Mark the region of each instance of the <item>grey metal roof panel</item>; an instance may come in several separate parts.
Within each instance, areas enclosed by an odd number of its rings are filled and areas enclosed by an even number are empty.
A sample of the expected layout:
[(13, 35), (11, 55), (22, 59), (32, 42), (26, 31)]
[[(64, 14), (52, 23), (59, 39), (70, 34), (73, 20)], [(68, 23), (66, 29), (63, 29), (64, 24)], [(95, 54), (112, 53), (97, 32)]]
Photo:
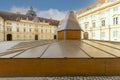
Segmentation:
[(58, 31), (70, 29), (68, 30), (82, 30), (76, 18), (76, 16), (73, 11), (69, 11), (65, 18), (62, 22), (59, 28), (58, 27)]

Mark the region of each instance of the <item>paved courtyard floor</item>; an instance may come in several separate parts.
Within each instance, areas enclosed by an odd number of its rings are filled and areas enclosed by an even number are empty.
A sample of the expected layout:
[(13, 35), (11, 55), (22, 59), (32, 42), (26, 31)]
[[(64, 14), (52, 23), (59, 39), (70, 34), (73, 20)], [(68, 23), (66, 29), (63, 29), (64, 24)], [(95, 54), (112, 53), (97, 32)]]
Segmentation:
[(27, 41), (2, 41), (4, 42), (0, 42), (0, 53), (7, 51), (7, 49), (8, 49), (20, 43), (21, 42), (29, 42)]
[(91, 76), (85, 77), (81, 76), (78, 76), (74, 77), (18, 77), (14, 78), (16, 77), (12, 78), (0, 78), (0, 80), (120, 80), (120, 76)]
[[(67, 41), (62, 40), (58, 41), (52, 40), (40, 40), (42, 41), (37, 41), (21, 42), (6, 42), (6, 46), (3, 47), (6, 47), (8, 50), (7, 51), (0, 54), (0, 58), (119, 58), (120, 56), (120, 43), (108, 42), (97, 41), (83, 40), (82, 41), (78, 40), (65, 40)], [(10, 48), (9, 46), (10, 44)]]

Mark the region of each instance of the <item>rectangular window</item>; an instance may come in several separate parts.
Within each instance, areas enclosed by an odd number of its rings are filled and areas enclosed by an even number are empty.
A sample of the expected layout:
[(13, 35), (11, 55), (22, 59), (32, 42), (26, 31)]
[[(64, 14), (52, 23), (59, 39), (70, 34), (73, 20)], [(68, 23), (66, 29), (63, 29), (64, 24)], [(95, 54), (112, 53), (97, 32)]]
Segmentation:
[(7, 28), (7, 31), (9, 31), (9, 28)]
[(101, 26), (105, 26), (105, 20), (102, 20), (101, 22)]
[(113, 37), (118, 37), (118, 31), (113, 31)]
[(113, 2), (118, 0), (110, 0), (110, 2)]
[(43, 33), (43, 30), (41, 30), (41, 33)]
[(96, 23), (94, 21), (92, 24), (93, 28), (97, 27), (96, 26)]
[(12, 29), (11, 28), (7, 28), (7, 31), (12, 31)]
[(88, 24), (85, 24), (85, 31), (88, 27)]
[(105, 32), (102, 32), (102, 36), (104, 39), (105, 35)]
[(24, 32), (26, 32), (26, 29), (24, 27)]
[(10, 31), (12, 31), (11, 27), (10, 29), (9, 27)]
[(7, 23), (8, 25), (12, 25), (12, 23), (8, 22)]
[(102, 11), (101, 14), (102, 16), (105, 15), (105, 11)]
[(116, 24), (118, 24), (118, 17), (116, 17)]
[(114, 11), (118, 11), (118, 7), (114, 7), (113, 10)]
[(29, 32), (31, 32), (31, 29), (29, 29)]
[(17, 32), (19, 32), (19, 28), (17, 28)]
[(113, 20), (113, 25), (119, 24), (118, 23), (118, 17), (114, 17)]
[(95, 37), (95, 32), (93, 32), (93, 37)]

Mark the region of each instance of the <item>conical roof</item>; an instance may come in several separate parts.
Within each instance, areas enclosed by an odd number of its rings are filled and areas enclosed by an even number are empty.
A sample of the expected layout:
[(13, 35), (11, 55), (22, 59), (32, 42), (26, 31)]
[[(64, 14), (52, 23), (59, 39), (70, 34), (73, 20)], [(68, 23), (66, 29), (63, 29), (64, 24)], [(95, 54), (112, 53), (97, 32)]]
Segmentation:
[(67, 30), (82, 30), (76, 18), (76, 16), (73, 11), (69, 11), (65, 18), (62, 22), (59, 28), (58, 27), (58, 31)]

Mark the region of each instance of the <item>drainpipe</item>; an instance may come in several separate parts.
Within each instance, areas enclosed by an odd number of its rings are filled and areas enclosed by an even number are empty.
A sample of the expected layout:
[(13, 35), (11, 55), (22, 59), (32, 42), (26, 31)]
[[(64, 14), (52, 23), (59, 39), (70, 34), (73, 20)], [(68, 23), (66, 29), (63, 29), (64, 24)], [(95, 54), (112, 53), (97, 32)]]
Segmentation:
[(4, 42), (5, 40), (5, 19), (2, 21), (4, 22), (3, 25), (3, 30)]

